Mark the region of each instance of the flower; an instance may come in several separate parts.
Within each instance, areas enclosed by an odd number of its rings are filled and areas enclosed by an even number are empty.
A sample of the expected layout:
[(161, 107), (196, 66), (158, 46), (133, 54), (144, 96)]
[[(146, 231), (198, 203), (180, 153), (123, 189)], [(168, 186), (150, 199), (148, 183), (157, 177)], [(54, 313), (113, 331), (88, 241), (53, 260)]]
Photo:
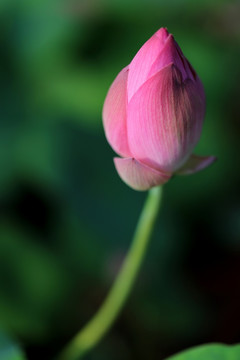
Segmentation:
[(142, 46), (129, 65), (120, 72), (112, 84), (105, 99), (103, 110), (103, 121), (106, 138), (112, 147), (121, 157), (114, 158), (115, 167), (123, 181), (136, 190), (146, 190), (152, 187), (166, 183), (173, 174), (189, 174), (194, 173), (208, 166), (216, 159), (212, 156), (204, 157), (191, 154), (200, 137), (205, 111), (205, 95), (201, 81), (174, 39), (173, 35), (168, 33), (167, 28), (161, 28)]

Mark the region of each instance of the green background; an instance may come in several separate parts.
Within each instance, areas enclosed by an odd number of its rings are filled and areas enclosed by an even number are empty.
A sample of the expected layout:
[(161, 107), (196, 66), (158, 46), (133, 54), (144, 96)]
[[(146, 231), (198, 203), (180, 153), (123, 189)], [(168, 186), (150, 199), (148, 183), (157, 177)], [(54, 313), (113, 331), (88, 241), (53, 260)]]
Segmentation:
[(207, 100), (207, 112), (201, 139), (195, 151), (201, 155), (217, 155), (218, 162), (199, 174), (186, 177), (175, 177), (165, 186), (163, 205), (152, 241), (143, 266), (130, 298), (114, 327), (97, 348), (87, 356), (87, 360), (125, 360), (162, 359), (188, 347), (207, 342), (237, 343), (240, 338), (240, 210), (239, 179), (240, 128), (239, 115), (240, 43), (240, 5), (238, 1), (146, 0), (18, 0), (0, 0), (0, 7), (0, 234), (0, 328), (19, 340), (30, 359), (50, 359), (94, 313), (103, 300), (115, 277), (129, 245), (146, 194), (132, 191), (119, 179), (112, 162), (114, 154), (104, 136), (101, 117), (102, 105), (108, 88), (119, 71), (129, 63), (139, 48), (159, 27), (166, 26), (174, 36), (204, 84)]

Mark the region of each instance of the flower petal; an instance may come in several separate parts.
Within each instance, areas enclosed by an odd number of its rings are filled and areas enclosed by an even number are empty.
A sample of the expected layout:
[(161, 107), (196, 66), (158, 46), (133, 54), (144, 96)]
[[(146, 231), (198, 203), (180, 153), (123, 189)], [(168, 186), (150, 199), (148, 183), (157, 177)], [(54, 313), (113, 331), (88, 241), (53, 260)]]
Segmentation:
[(186, 162), (181, 168), (176, 171), (176, 174), (181, 175), (187, 175), (195, 173), (207, 167), (217, 160), (218, 159), (214, 156), (200, 156), (192, 154)]
[(129, 149), (127, 135), (126, 119), (127, 97), (127, 89), (128, 67), (125, 67), (118, 75), (112, 84), (109, 90), (104, 103), (103, 112), (103, 121), (106, 137), (108, 141), (112, 147), (119, 155), (124, 156), (131, 156)]
[(179, 69), (182, 75), (183, 81), (190, 77), (191, 80), (195, 80), (196, 76), (196, 74), (192, 67), (187, 60), (183, 54), (179, 46), (175, 40), (172, 34), (170, 34), (167, 39), (161, 52), (159, 52), (158, 56), (152, 66), (150, 71), (149, 72), (149, 77), (154, 75), (155, 73), (159, 71), (164, 67), (172, 63)]
[(162, 28), (156, 32), (140, 49), (135, 56), (129, 66), (128, 87), (128, 102), (143, 83), (148, 79), (149, 75), (149, 71), (156, 60), (163, 47), (165, 42), (169, 35), (168, 31), (164, 28)]
[(154, 168), (169, 172), (173, 172), (184, 163), (193, 149), (200, 137), (205, 108), (204, 100), (199, 92), (197, 84), (189, 79), (183, 82), (181, 73), (175, 65), (171, 64), (157, 73), (143, 84), (132, 98), (128, 106), (127, 130), (129, 147), (133, 157), (142, 162)]
[(139, 191), (147, 190), (152, 187), (163, 184), (169, 180), (171, 176), (171, 174), (158, 171), (150, 167), (139, 162), (133, 158), (114, 158), (115, 167), (119, 175), (124, 182), (131, 187), (136, 190), (141, 190)]

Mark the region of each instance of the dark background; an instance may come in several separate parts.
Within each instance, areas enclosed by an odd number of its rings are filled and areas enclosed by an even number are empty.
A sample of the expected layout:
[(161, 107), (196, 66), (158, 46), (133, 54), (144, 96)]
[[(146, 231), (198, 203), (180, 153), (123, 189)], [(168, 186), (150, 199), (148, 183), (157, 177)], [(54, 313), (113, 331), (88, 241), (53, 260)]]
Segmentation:
[(202, 135), (195, 152), (201, 155), (216, 155), (219, 161), (201, 173), (187, 177), (176, 177), (165, 186), (163, 204), (155, 232), (140, 274), (130, 297), (121, 315), (109, 334), (85, 359), (92, 360), (126, 360), (161, 359), (187, 347), (208, 342), (237, 343), (240, 338), (240, 217), (239, 172), (240, 130), (239, 114), (240, 42), (240, 5), (238, 1), (203, 0), (199, 1), (109, 0), (62, 1), (56, 0), (0, 0), (0, 195), (0, 327), (19, 339), (30, 359), (50, 359), (94, 313), (105, 297), (129, 246), (146, 194), (132, 191), (119, 179), (112, 162), (114, 154), (105, 139), (101, 117), (102, 106), (107, 90), (117, 73), (129, 63), (142, 44), (161, 26), (166, 26), (174, 36), (203, 81), (207, 98), (207, 113)]

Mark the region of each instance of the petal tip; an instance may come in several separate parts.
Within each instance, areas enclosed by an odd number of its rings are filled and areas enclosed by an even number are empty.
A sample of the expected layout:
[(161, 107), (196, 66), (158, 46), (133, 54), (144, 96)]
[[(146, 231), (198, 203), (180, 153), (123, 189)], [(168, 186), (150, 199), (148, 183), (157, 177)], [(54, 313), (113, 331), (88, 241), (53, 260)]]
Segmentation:
[(165, 42), (169, 35), (170, 35), (166, 27), (162, 27), (154, 34), (163, 42)]
[(129, 186), (135, 190), (144, 191), (156, 186), (161, 185), (167, 182), (171, 178), (171, 174), (159, 171), (152, 168), (138, 161), (133, 158), (118, 158), (114, 158), (114, 163), (117, 171), (121, 179)]
[(180, 169), (176, 171), (176, 174), (181, 175), (188, 175), (193, 174), (200, 171), (214, 163), (217, 159), (217, 157), (213, 156), (200, 156), (192, 154), (186, 162)]

